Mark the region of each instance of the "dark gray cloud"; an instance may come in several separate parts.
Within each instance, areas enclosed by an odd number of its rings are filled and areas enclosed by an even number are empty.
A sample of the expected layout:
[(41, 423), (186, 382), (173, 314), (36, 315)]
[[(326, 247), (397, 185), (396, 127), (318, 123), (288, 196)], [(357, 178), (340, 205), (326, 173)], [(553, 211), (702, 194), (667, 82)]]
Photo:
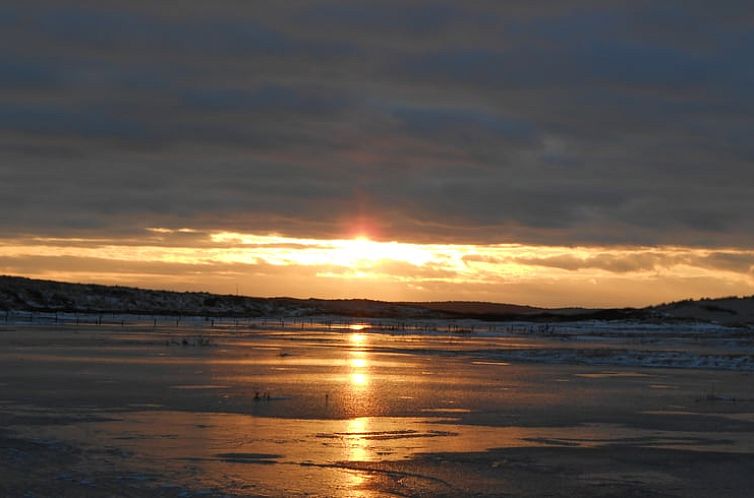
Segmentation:
[(751, 137), (754, 125), (754, 9), (749, 2), (634, 2), (573, 0), (568, 2), (416, 1), (182, 2), (180, 10), (145, 2), (31, 1), (0, 7), (0, 228), (7, 234), (139, 234), (148, 226), (283, 232), (297, 236), (341, 236), (364, 224), (383, 237), (422, 241), (655, 244), (749, 247), (754, 243), (754, 146)]

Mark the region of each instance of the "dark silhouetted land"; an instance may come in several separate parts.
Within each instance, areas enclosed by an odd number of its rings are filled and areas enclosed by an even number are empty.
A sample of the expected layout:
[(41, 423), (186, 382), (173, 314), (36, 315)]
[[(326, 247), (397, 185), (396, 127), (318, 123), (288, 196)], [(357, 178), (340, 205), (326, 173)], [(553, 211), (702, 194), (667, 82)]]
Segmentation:
[(475, 319), (489, 321), (514, 321), (551, 322), (583, 320), (635, 320), (653, 322), (697, 321), (730, 325), (745, 325), (754, 323), (754, 297), (730, 297), (715, 299), (689, 300), (643, 308), (592, 309), (588, 308), (543, 308), (521, 305), (478, 302), (389, 302), (361, 299), (331, 300), (326, 299), (278, 297), (269, 298), (214, 294), (203, 292), (181, 292), (141, 289), (131, 287), (68, 283), (11, 276), (0, 276), (0, 310), (55, 312), (185, 315), (190, 316), (221, 316), (254, 317), (268, 316), (297, 317), (332, 315), (346, 317), (412, 319)]

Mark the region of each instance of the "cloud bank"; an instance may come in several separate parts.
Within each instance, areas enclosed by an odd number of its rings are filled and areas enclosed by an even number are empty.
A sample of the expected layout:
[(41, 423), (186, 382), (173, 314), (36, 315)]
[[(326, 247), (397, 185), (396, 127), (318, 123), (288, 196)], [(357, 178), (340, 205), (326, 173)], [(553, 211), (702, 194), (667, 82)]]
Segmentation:
[(150, 225), (257, 232), (275, 231), (298, 237), (339, 237), (365, 227), (377, 238), (423, 242), (575, 244), (684, 244), (698, 246), (751, 247), (754, 237), (754, 142), (750, 141), (754, 122), (754, 10), (750, 2), (728, 1), (713, 5), (694, 1), (447, 2), (433, 1), (182, 2), (180, 8), (145, 2), (32, 1), (0, 7), (0, 89), (0, 226), (5, 234), (135, 234)]

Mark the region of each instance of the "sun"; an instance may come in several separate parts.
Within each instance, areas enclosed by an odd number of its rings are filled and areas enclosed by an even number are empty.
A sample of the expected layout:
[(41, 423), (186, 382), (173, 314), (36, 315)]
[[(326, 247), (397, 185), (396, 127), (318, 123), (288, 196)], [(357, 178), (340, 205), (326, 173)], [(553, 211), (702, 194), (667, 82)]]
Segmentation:
[(433, 258), (431, 253), (417, 245), (404, 243), (375, 241), (364, 235), (360, 235), (354, 238), (335, 241), (333, 259), (336, 264), (355, 269), (373, 267), (385, 261), (395, 261), (408, 263), (418, 266), (425, 264)]
[(334, 259), (337, 264), (353, 268), (373, 265), (384, 258), (384, 252), (381, 250), (380, 243), (374, 242), (364, 235), (361, 235), (351, 239), (340, 240), (335, 243)]

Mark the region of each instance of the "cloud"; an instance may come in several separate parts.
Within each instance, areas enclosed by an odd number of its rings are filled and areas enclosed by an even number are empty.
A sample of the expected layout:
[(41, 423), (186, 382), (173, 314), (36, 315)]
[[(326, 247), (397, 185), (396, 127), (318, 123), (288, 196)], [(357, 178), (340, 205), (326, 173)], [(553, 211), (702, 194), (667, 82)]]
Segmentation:
[[(754, 151), (750, 138), (754, 108), (754, 70), (748, 62), (754, 46), (754, 10), (749, 3), (733, 1), (711, 7), (703, 2), (484, 2), (453, 3), (437, 1), (363, 3), (339, 1), (259, 3), (188, 1), (171, 11), (143, 1), (101, 3), (34, 0), (0, 9), (0, 26), (6, 38), (0, 73), (0, 228), (6, 234), (140, 234), (148, 225), (284, 233), (304, 237), (342, 236), (367, 223), (380, 238), (423, 241), (560, 244), (667, 244), (748, 248), (754, 243), (752, 183)], [(592, 262), (619, 268), (622, 262)]]
[(751, 273), (754, 268), (754, 252), (750, 251), (742, 252), (730, 252), (723, 251), (721, 252), (713, 252), (703, 258), (699, 258), (696, 262), (699, 266), (705, 266), (711, 268), (734, 272), (746, 273), (747, 272)]
[(5, 56), (0, 59), (0, 87), (7, 90), (40, 89), (55, 87), (60, 83), (59, 78), (59, 70), (49, 61)]
[(393, 115), (400, 123), (401, 128), (404, 133), (421, 138), (454, 143), (460, 147), (468, 147), (486, 141), (495, 141), (502, 145), (508, 145), (512, 142), (528, 142), (536, 139), (536, 131), (532, 125), (523, 121), (478, 111), (471, 111), (464, 109), (442, 109), (402, 108), (394, 111)]
[(522, 264), (557, 268), (572, 271), (583, 269), (598, 269), (616, 273), (644, 271), (651, 271), (659, 267), (668, 267), (677, 264), (677, 258), (667, 257), (663, 255), (645, 254), (640, 253), (623, 256), (609, 255), (600, 255), (584, 258), (568, 255), (563, 255), (541, 258), (516, 258), (515, 261)]

